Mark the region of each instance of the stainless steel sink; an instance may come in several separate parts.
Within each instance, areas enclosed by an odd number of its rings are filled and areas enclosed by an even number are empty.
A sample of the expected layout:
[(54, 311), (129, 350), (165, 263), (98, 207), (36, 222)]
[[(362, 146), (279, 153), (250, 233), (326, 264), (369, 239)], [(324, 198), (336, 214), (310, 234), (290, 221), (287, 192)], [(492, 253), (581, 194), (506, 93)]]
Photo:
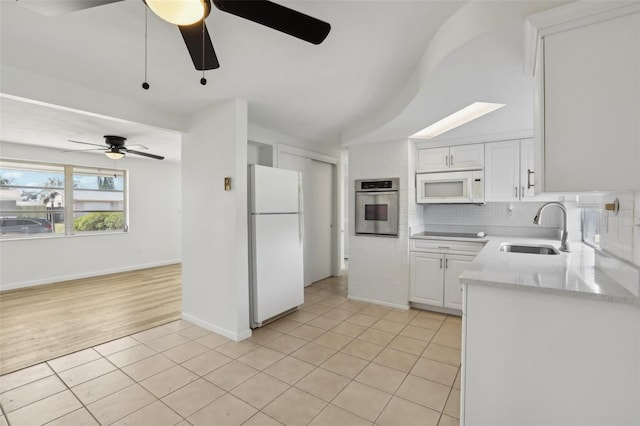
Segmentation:
[(558, 255), (559, 251), (555, 247), (548, 245), (537, 245), (521, 244), (503, 243), (499, 246), (499, 250), (504, 252), (523, 253), (531, 254), (550, 255)]

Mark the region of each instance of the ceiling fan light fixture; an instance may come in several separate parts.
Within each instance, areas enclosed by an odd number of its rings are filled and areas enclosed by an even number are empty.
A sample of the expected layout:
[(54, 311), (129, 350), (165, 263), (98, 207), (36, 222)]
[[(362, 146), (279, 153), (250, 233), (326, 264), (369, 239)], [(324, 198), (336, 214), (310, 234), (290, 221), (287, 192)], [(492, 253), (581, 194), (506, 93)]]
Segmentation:
[(105, 152), (106, 156), (110, 158), (110, 159), (117, 160), (122, 158), (126, 155), (117, 148), (113, 147), (106, 151)]
[(144, 0), (148, 7), (158, 16), (162, 19), (174, 25), (185, 26), (191, 25), (206, 17), (210, 3), (206, 0)]

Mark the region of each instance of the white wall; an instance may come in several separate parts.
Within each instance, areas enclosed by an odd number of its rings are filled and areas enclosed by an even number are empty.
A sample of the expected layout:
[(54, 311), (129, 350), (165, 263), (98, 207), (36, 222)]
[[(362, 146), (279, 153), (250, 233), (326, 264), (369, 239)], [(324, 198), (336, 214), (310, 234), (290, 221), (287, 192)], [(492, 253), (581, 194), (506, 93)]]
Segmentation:
[[(349, 232), (349, 282), (348, 291), (350, 299), (366, 301), (402, 308), (408, 308), (409, 270), (408, 235), (409, 153), (409, 141), (399, 141), (349, 146), (349, 188), (354, 188), (354, 181), (358, 179), (381, 178), (400, 178), (399, 238), (395, 238), (355, 235), (351, 225)], [(349, 211), (354, 212), (354, 191), (349, 194)]]
[[(247, 105), (245, 101), (233, 100), (220, 103), (204, 111), (194, 120), (190, 130), (183, 136), (182, 155), (183, 256), (183, 318), (235, 340), (240, 340), (251, 335), (249, 324), (247, 186)], [(224, 191), (224, 177), (231, 177), (232, 191)]]
[[(634, 250), (633, 253), (633, 261), (635, 264), (640, 266), (640, 192), (636, 192), (634, 195), (635, 197), (634, 210), (632, 213), (633, 235), (634, 240), (633, 245)], [(639, 344), (640, 346), (640, 339)]]
[[(85, 235), (0, 241), (0, 290), (15, 288), (156, 266), (181, 262), (181, 179), (179, 163), (128, 156), (115, 162), (116, 167), (129, 170), (129, 204), (130, 232), (104, 235)], [(101, 154), (77, 153), (62, 154), (60, 150), (10, 143), (0, 142), (0, 156), (7, 158), (107, 168), (114, 168), (114, 162)]]
[(350, 228), (353, 224), (352, 213), (349, 209), (349, 196), (353, 189), (349, 185), (350, 181), (348, 177), (348, 153), (346, 150), (341, 153), (341, 181), (340, 185), (342, 189), (341, 199), (342, 201), (340, 216), (343, 218), (341, 231), (342, 235), (343, 245), (342, 250), (341, 269), (347, 268), (344, 259), (348, 259), (349, 253), (349, 247), (348, 245)]
[(57, 80), (41, 74), (37, 74), (0, 64), (0, 81), (3, 94), (50, 104), (121, 120), (149, 125), (163, 129), (169, 129), (177, 131), (184, 131), (187, 117), (156, 108), (152, 102), (142, 103), (126, 98)]
[(611, 254), (640, 266), (640, 227), (633, 224), (640, 225), (640, 193), (636, 194), (629, 192), (627, 193), (614, 193), (603, 196), (604, 203), (612, 203), (618, 197), (620, 209), (618, 213), (603, 210), (601, 214), (601, 223), (600, 246)]
[[(407, 195), (408, 217), (408, 226), (413, 229), (420, 227), (424, 223), (423, 207), (415, 203), (416, 185), (416, 180), (415, 176), (416, 172), (417, 157), (416, 142), (411, 140), (408, 142), (408, 173), (407, 177), (408, 187)], [(411, 233), (415, 233), (412, 229)]]
[(319, 144), (309, 140), (304, 140), (286, 135), (266, 128), (254, 125), (249, 125), (248, 130), (248, 140), (274, 146), (274, 159), (273, 164), (277, 164), (277, 160), (278, 144), (288, 145), (312, 151), (322, 155), (326, 155), (335, 158), (340, 158), (340, 154), (342, 149), (337, 142), (333, 144), (329, 143), (325, 144)]

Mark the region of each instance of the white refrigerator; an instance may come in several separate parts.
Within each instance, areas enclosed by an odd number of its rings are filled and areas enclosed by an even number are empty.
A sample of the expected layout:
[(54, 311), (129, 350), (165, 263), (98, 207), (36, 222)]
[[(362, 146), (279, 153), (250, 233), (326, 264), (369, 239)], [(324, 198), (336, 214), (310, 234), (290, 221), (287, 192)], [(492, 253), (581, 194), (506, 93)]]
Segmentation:
[(296, 308), (304, 302), (302, 191), (301, 173), (293, 171), (256, 165), (250, 165), (249, 170), (249, 226), (250, 248), (250, 319), (252, 328), (260, 327), (271, 319)]

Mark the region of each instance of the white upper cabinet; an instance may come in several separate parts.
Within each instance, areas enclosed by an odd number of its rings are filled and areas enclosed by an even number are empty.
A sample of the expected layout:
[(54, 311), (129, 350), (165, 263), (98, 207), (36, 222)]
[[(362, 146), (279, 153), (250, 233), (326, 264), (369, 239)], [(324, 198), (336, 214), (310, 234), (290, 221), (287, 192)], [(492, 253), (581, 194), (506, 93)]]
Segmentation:
[(449, 166), (449, 147), (443, 147), (441, 148), (434, 148), (418, 150), (418, 160), (417, 171), (427, 171), (447, 169)]
[(555, 194), (546, 193), (535, 195), (534, 143), (533, 139), (524, 139), (499, 142), (485, 143), (485, 201), (490, 202), (537, 201), (557, 201), (559, 197)]
[(471, 145), (462, 145), (447, 147), (422, 149), (418, 150), (418, 159), (417, 172), (474, 169), (484, 168), (484, 150), (482, 144), (473, 144)]
[(521, 199), (531, 198), (535, 196), (535, 183), (534, 152), (534, 143), (533, 139), (525, 139), (520, 141), (520, 195)]
[(486, 162), (485, 175), (485, 202), (504, 202), (517, 201), (520, 199), (519, 194), (520, 166), (519, 168), (520, 156), (520, 142), (517, 140), (513, 141), (485, 143), (485, 158)]
[(528, 35), (530, 49), (529, 56), (536, 57), (535, 71), (536, 91), (535, 123), (536, 163), (539, 172), (536, 177), (536, 192), (626, 191), (640, 191), (640, 2), (577, 2), (528, 17)]
[(460, 169), (465, 168), (473, 169), (474, 168), (483, 168), (485, 162), (483, 145), (477, 144), (469, 145), (450, 146), (450, 168)]

